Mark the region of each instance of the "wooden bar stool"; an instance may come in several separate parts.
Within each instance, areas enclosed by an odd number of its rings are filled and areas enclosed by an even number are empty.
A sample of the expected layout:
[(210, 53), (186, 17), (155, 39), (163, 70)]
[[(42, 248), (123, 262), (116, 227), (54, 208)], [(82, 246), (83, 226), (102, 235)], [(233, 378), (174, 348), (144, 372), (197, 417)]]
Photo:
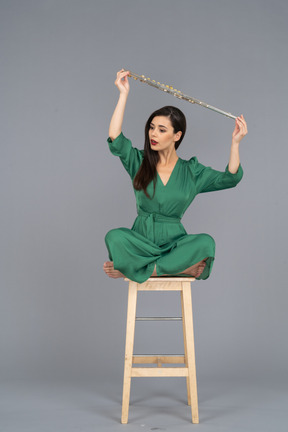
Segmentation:
[[(191, 287), (191, 283), (196, 279), (192, 277), (151, 277), (146, 282), (139, 284), (126, 278), (124, 279), (129, 282), (126, 336), (122, 407), (122, 412), (121, 423), (125, 424), (128, 423), (128, 418), (131, 382), (131, 377), (186, 377), (187, 387), (188, 405), (191, 405), (192, 419), (192, 423), (199, 423), (195, 355), (192, 304)], [(135, 327), (135, 320), (182, 320), (183, 324), (184, 355), (179, 356), (167, 355), (137, 356), (133, 354)], [(180, 291), (181, 297), (182, 317), (166, 317), (156, 318), (136, 317), (137, 291)], [(156, 363), (157, 367), (135, 367), (134, 364), (147, 364), (151, 365)], [(163, 367), (162, 364), (182, 364), (183, 362), (184, 366), (178, 367)]]

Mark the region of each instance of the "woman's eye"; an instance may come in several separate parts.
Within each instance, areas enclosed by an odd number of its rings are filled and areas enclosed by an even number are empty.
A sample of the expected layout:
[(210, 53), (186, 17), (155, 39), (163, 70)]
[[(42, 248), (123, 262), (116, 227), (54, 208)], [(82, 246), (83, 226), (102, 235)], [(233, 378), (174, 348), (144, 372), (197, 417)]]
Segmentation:
[(161, 133), (165, 132), (165, 130), (161, 130), (160, 128), (160, 132), (163, 132)]

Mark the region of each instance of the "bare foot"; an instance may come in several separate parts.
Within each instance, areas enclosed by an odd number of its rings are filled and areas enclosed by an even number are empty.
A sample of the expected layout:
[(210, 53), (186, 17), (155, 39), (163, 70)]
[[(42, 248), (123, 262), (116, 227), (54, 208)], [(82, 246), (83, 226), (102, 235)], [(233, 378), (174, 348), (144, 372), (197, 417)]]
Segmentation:
[[(179, 275), (183, 274), (191, 276), (197, 278), (202, 274), (206, 265), (206, 260), (209, 258), (205, 258), (205, 259), (188, 268), (179, 274)], [(156, 264), (153, 271), (153, 272), (151, 276), (153, 277), (157, 277), (158, 276), (156, 270)], [(169, 276), (169, 274), (164, 274), (159, 277), (164, 276)]]
[(121, 278), (126, 277), (119, 271), (114, 269), (114, 267), (113, 262), (108, 261), (104, 263), (103, 268), (104, 271), (109, 277), (114, 278)]
[(207, 258), (194, 265), (185, 270), (182, 274), (187, 274), (192, 276), (193, 277), (198, 278), (203, 272), (206, 265), (206, 260)]

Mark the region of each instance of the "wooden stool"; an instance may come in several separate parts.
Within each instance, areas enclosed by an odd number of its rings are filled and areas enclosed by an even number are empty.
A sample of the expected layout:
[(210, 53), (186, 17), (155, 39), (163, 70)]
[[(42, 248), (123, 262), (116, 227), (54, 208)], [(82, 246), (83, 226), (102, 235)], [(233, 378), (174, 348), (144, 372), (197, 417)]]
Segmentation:
[[(136, 283), (126, 278), (124, 279), (129, 282), (126, 339), (123, 390), (121, 423), (125, 424), (128, 423), (128, 418), (131, 382), (131, 377), (186, 377), (188, 401), (188, 405), (191, 405), (192, 419), (192, 423), (199, 423), (195, 355), (191, 287), (191, 282), (196, 279), (192, 277), (153, 277), (141, 284)], [(151, 317), (147, 318), (144, 317), (140, 318), (136, 317), (137, 291), (180, 291), (181, 295), (182, 317), (176, 318), (165, 317), (161, 318), (152, 318), (152, 320), (183, 320), (184, 355), (178, 356), (167, 355), (137, 356), (133, 355), (133, 351), (135, 328), (135, 320), (151, 320)], [(133, 364), (155, 364), (159, 367), (133, 367)], [(163, 362), (165, 364), (179, 364), (183, 363), (186, 366), (180, 367), (162, 367)]]

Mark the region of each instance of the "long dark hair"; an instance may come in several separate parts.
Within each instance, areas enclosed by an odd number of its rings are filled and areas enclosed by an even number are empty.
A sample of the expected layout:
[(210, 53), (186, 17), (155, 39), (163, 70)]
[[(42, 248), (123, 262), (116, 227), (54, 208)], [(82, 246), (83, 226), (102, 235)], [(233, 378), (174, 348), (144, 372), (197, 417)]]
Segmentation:
[(136, 190), (143, 190), (146, 196), (150, 198), (149, 194), (147, 192), (147, 188), (150, 182), (153, 180), (154, 186), (154, 194), (157, 178), (157, 172), (156, 167), (159, 160), (159, 156), (158, 152), (151, 149), (149, 137), (149, 133), (150, 125), (154, 117), (159, 116), (164, 116), (169, 118), (175, 133), (181, 131), (182, 133), (180, 139), (175, 144), (175, 151), (179, 147), (184, 137), (186, 130), (186, 118), (182, 111), (176, 107), (172, 106), (166, 106), (157, 110), (151, 114), (146, 123), (145, 128), (144, 159), (133, 181), (133, 185)]

